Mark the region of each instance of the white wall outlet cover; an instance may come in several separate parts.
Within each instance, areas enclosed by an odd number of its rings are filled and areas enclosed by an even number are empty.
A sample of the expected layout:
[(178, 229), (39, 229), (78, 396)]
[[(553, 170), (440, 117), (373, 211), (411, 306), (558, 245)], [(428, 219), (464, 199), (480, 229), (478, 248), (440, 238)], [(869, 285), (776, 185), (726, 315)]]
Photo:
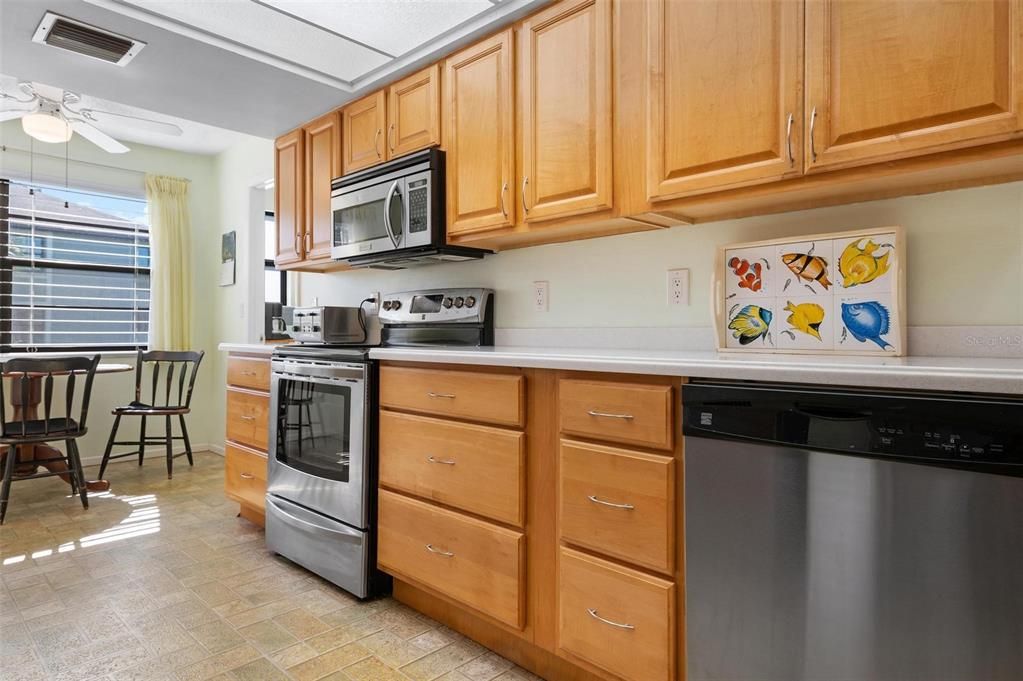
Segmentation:
[(667, 271), (667, 304), (675, 306), (689, 306), (689, 269), (672, 269)]
[(549, 282), (545, 281), (535, 281), (533, 284), (533, 307), (536, 312), (546, 312), (549, 308)]

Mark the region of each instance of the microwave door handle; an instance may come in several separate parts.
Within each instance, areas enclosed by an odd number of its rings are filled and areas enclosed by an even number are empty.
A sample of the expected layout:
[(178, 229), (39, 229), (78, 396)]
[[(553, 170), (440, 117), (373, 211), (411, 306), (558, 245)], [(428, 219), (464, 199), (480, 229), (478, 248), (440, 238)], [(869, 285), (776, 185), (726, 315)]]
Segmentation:
[(399, 195), (398, 190), (400, 180), (396, 179), (392, 184), (387, 193), (385, 198), (384, 211), (385, 225), (388, 231), (388, 235), (393, 243), (395, 248), (399, 248), (403, 233), (403, 229), (400, 224), (397, 234), (390, 220), (390, 209), (391, 203), (395, 194)]

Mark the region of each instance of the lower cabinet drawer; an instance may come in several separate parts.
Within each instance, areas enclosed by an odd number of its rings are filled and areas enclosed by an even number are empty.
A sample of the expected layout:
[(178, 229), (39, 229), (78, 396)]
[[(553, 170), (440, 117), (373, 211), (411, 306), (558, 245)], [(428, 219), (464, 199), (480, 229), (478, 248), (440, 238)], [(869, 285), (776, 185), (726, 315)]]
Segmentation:
[(228, 439), (263, 451), (267, 451), (268, 441), (269, 394), (228, 387), (227, 394), (226, 435)]
[(519, 526), (523, 524), (524, 443), (525, 435), (520, 432), (385, 411), (380, 412), (379, 459), (381, 484), (503, 522)]
[(378, 564), (383, 571), (418, 582), (506, 624), (521, 629), (523, 625), (524, 534), (384, 490), (380, 490), (378, 524)]
[(559, 604), (558, 645), (562, 651), (578, 657), (630, 681), (669, 681), (675, 678), (675, 584), (563, 547), (559, 557)]
[(227, 496), (237, 501), (259, 509), (264, 509), (267, 483), (267, 461), (266, 456), (258, 452), (228, 442), (225, 446), (225, 492)]
[(579, 442), (562, 440), (560, 448), (559, 501), (561, 535), (564, 540), (635, 564), (669, 574), (674, 567), (675, 495), (675, 477), (674, 460), (668, 457)]

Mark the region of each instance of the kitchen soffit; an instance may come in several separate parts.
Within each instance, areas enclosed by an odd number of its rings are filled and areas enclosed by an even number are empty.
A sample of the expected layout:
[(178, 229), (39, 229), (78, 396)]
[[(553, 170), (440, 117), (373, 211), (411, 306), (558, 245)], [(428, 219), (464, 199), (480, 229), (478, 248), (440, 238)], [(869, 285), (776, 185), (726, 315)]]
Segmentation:
[(549, 0), (343, 0), (332, 2), (305, 0), (220, 0), (213, 2), (170, 0), (85, 0), (93, 4), (223, 48), (352, 93), (412, 64), (418, 63), (510, 19), (520, 17), (527, 9), (545, 4)]

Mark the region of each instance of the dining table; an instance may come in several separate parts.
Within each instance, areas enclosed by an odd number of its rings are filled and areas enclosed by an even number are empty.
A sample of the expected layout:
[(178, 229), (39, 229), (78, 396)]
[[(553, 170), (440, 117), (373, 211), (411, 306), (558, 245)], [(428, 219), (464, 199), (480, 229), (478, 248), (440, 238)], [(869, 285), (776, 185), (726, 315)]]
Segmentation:
[[(32, 475), (42, 466), (52, 473), (56, 473), (67, 484), (71, 485), (71, 478), (63, 453), (46, 443), (17, 445), (17, 461), (14, 474), (16, 478)], [(21, 390), (10, 390), (10, 400), (13, 411), (13, 421), (39, 419), (39, 408), (43, 395), (43, 381), (45, 373), (34, 374), (29, 373), (28, 399), (23, 402)], [(136, 367), (129, 364), (100, 362), (96, 368), (96, 374), (110, 374), (131, 371)], [(105, 480), (86, 481), (86, 489), (90, 491), (107, 491), (111, 485)], [(22, 372), (3, 372), (3, 378), (21, 377)]]

